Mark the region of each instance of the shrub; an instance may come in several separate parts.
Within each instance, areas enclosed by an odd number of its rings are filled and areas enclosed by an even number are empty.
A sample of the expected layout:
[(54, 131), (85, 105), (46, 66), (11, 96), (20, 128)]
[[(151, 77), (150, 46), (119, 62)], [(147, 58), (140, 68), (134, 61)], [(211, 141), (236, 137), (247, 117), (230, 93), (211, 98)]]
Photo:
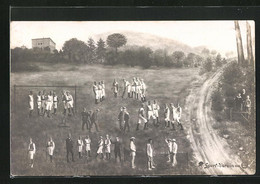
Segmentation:
[(223, 97), (220, 91), (215, 91), (212, 96), (212, 108), (214, 111), (218, 111), (218, 112), (222, 111), (224, 107), (223, 104)]

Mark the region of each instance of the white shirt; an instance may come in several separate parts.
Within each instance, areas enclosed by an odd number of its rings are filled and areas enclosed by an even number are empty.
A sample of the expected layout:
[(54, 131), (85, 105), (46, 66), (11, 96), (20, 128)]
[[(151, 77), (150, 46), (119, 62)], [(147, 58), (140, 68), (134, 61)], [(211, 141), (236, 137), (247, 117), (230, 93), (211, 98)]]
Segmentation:
[(130, 141), (130, 149), (132, 152), (136, 152), (136, 147), (133, 141)]
[(153, 149), (151, 144), (149, 142), (147, 145), (147, 155), (151, 157), (153, 157)]
[(29, 95), (29, 102), (33, 102), (33, 95)]
[(49, 102), (53, 102), (53, 96), (52, 95), (48, 95), (47, 101)]
[(173, 141), (172, 146), (172, 152), (176, 154), (177, 152), (178, 147), (175, 141), (174, 143)]
[(153, 110), (159, 110), (160, 108), (158, 104), (153, 104), (152, 106)]
[(37, 95), (37, 101), (40, 102), (41, 102), (41, 95)]
[(148, 111), (152, 111), (152, 105), (151, 105), (146, 106), (148, 107)]

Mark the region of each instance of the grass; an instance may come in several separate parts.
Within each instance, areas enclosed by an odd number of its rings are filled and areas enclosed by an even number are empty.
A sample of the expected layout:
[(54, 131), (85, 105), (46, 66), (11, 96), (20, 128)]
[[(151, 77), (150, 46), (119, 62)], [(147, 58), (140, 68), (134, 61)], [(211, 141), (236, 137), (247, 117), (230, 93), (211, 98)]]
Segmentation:
[[(163, 111), (160, 111), (161, 125), (159, 128), (155, 128), (150, 125), (150, 129), (146, 131), (141, 130), (136, 132), (137, 113), (138, 109), (141, 105), (140, 101), (130, 99), (114, 98), (111, 89), (113, 79), (117, 79), (120, 85), (122, 83), (121, 79), (125, 78), (130, 80), (134, 77), (139, 77), (143, 78), (148, 88), (147, 93), (147, 99), (157, 99), (161, 108), (163, 108), (163, 103), (180, 102), (184, 110), (185, 108), (185, 98), (188, 93), (185, 89), (198, 74), (198, 69), (148, 69), (144, 70), (139, 68), (104, 66), (74, 66), (62, 64), (57, 64), (50, 66), (47, 64), (42, 64), (38, 66), (43, 71), (39, 72), (27, 72), (11, 73), (11, 107), (17, 106), (15, 114), (12, 108), (11, 119), (11, 175), (34, 176), (54, 176), (109, 175), (171, 175), (186, 174), (184, 175), (197, 174), (199, 172), (193, 164), (192, 155), (192, 150), (186, 137), (186, 131), (182, 131), (178, 130), (174, 132), (163, 129)], [(26, 88), (18, 88), (16, 91), (16, 102), (14, 105), (13, 94), (13, 84), (20, 85), (77, 85), (77, 108), (78, 112), (75, 117), (70, 117), (66, 120), (71, 127), (63, 128), (57, 126), (61, 123), (63, 106), (59, 105), (58, 114), (49, 118), (37, 117), (35, 111), (32, 118), (28, 118), (27, 94), (30, 89)], [(125, 160), (122, 164), (114, 162), (113, 145), (112, 148), (112, 161), (94, 159), (95, 153), (97, 149), (97, 142), (100, 135), (104, 136), (107, 134), (111, 135), (113, 141), (117, 135), (122, 140), (123, 146), (126, 151), (121, 150)], [(89, 160), (77, 158), (77, 149), (75, 144), (74, 155), (76, 159), (75, 163), (66, 163), (66, 155), (65, 140), (69, 131), (72, 135), (72, 139), (76, 142), (79, 135), (85, 136), (89, 134), (92, 140), (92, 158)], [(89, 110), (97, 108), (101, 109), (99, 116), (99, 125), (101, 132), (97, 133), (92, 128), (92, 134), (81, 130), (81, 123), (80, 112), (84, 106)], [(165, 137), (177, 138), (178, 150), (177, 160), (179, 164), (173, 169), (167, 162), (167, 146), (164, 141)], [(117, 115), (121, 106), (126, 106), (130, 114), (130, 133), (122, 134), (118, 129)], [(94, 105), (94, 98), (92, 92), (92, 83), (95, 79), (97, 81), (104, 80), (106, 85), (106, 100), (98, 105)], [(145, 151), (145, 146), (148, 138), (152, 138), (154, 141), (155, 156), (154, 161), (157, 166), (155, 170), (151, 171), (147, 171), (147, 167)], [(129, 145), (129, 137), (136, 136), (137, 155), (136, 160), (137, 169), (133, 170), (130, 168)], [(29, 168), (28, 163), (27, 148), (29, 137), (32, 137), (37, 147), (35, 158), (35, 166), (33, 170)], [(46, 156), (46, 144), (48, 136), (52, 136), (56, 146), (54, 156), (54, 163), (50, 163)], [(47, 90), (56, 90), (60, 96), (61, 88), (44, 88)], [(43, 90), (43, 88), (32, 88), (35, 95), (38, 90)], [(185, 129), (185, 110), (182, 115)], [(119, 94), (123, 93), (121, 88)]]

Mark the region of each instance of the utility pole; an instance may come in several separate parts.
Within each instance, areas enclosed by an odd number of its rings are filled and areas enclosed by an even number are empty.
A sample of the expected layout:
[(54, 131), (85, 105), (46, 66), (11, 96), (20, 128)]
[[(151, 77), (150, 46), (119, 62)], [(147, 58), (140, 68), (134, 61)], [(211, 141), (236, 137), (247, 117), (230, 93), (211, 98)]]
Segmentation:
[(250, 24), (246, 21), (247, 33), (247, 50), (248, 60), (248, 64), (253, 64), (254, 60), (252, 46), (251, 30), (251, 28)]
[(238, 21), (234, 21), (236, 33), (237, 50), (238, 56), (238, 64), (243, 64), (244, 62), (244, 55), (242, 41), (240, 29)]

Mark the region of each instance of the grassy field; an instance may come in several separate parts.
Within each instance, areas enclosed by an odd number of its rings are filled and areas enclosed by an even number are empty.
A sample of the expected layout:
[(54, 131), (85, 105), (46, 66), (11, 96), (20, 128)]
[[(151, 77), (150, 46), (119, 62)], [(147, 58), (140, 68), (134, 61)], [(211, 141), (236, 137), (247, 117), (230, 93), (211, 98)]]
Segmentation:
[[(198, 69), (150, 69), (144, 70), (139, 68), (100, 66), (73, 66), (62, 64), (58, 64), (51, 66), (45, 64), (39, 66), (41, 72), (27, 72), (11, 73), (11, 108), (11, 175), (40, 176), (60, 176), (65, 175), (70, 176), (93, 175), (156, 175), (201, 174), (193, 164), (192, 151), (187, 136), (186, 130), (182, 131), (178, 128), (176, 132), (164, 129), (163, 114), (163, 110), (160, 111), (161, 125), (157, 128), (150, 125), (149, 130), (145, 131), (141, 130), (137, 132), (135, 131), (137, 120), (137, 112), (142, 103), (138, 100), (130, 99), (114, 98), (111, 89), (113, 79), (117, 79), (122, 86), (122, 78), (130, 80), (134, 77), (139, 77), (143, 78), (147, 86), (147, 100), (157, 99), (161, 108), (166, 103), (175, 103), (179, 102), (183, 108), (183, 124), (185, 130), (185, 98), (189, 92), (185, 90), (189, 85), (198, 75)], [(13, 85), (77, 85), (77, 114), (73, 117), (68, 117), (67, 122), (70, 126), (66, 128), (58, 127), (62, 120), (62, 108), (60, 105), (57, 115), (50, 118), (44, 117), (38, 117), (35, 110), (32, 118), (28, 118), (28, 107), (27, 96), (30, 88), (18, 88), (16, 91), (16, 101), (13, 100), (14, 94)], [(94, 158), (96, 152), (98, 139), (100, 135), (104, 136), (107, 134), (111, 135), (113, 140), (119, 135), (125, 151), (121, 150), (125, 161), (121, 163), (114, 163), (113, 145), (112, 148), (112, 157), (111, 161), (103, 160)], [(89, 134), (92, 140), (92, 157), (90, 160), (84, 159), (78, 159), (76, 143), (74, 146), (74, 155), (76, 159), (74, 163), (66, 163), (66, 155), (65, 140), (69, 131), (75, 143), (79, 135), (85, 136)], [(100, 108), (99, 120), (98, 120), (101, 132), (96, 133), (93, 127), (92, 134), (81, 130), (81, 121), (80, 112), (84, 106), (89, 110)], [(176, 138), (179, 152), (177, 156), (178, 165), (173, 169), (167, 162), (167, 146), (164, 141), (165, 137)], [(130, 132), (125, 134), (121, 133), (118, 128), (117, 116), (121, 106), (126, 106), (130, 114)], [(94, 105), (94, 97), (92, 91), (92, 82), (104, 80), (106, 85), (106, 100), (98, 105)], [(156, 168), (152, 171), (147, 171), (145, 148), (148, 137), (154, 139), (155, 159)], [(137, 155), (136, 160), (137, 169), (130, 169), (129, 146), (129, 137), (136, 136)], [(28, 161), (27, 148), (29, 141), (29, 137), (32, 137), (36, 145), (35, 166), (33, 169), (29, 168)], [(54, 163), (50, 163), (46, 155), (46, 144), (48, 136), (52, 136), (56, 146), (54, 154)], [(60, 95), (60, 91), (68, 88), (45, 88), (47, 91), (54, 90)], [(43, 90), (43, 88), (32, 88), (35, 96), (38, 90)], [(16, 110), (14, 114), (14, 106), (16, 106)], [(123, 93), (121, 88), (119, 94)]]

